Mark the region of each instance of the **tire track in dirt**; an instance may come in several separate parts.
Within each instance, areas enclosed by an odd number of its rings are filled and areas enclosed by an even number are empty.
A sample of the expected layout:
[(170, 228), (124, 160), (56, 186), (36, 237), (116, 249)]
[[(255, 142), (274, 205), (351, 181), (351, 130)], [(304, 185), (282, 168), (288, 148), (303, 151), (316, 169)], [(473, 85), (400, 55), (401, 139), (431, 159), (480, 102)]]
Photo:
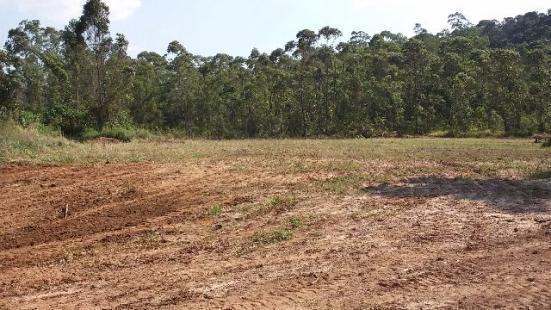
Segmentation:
[[(155, 172), (151, 167), (145, 166), (145, 176), (138, 176), (139, 181), (137, 184), (135, 170), (139, 167), (131, 167), (109, 174), (104, 172), (105, 168), (89, 170), (88, 180), (65, 185), (54, 189), (51, 195), (55, 198), (38, 202), (35, 198), (29, 203), (37, 210), (39, 215), (29, 215), (17, 201), (5, 201), (7, 209), (23, 209), (20, 215), (14, 217), (28, 217), (27, 225), (19, 228), (5, 230), (0, 236), (0, 250), (5, 250), (46, 243), (54, 241), (61, 241), (109, 231), (115, 231), (145, 223), (153, 219), (164, 216), (176, 211), (181, 215), (188, 210), (189, 215), (193, 214), (193, 209), (210, 201), (216, 200), (227, 199), (215, 190), (217, 174), (206, 175), (193, 171), (189, 173), (183, 173), (179, 170), (173, 171), (177, 176), (177, 184), (170, 184), (165, 175), (153, 175), (153, 179), (146, 182), (140, 182)], [(100, 187), (113, 191), (122, 184), (132, 183), (148, 189), (143, 192), (138, 189), (107, 199), (96, 199), (97, 193), (93, 191), (81, 191), (80, 186), (84, 183), (92, 183), (95, 176), (103, 183)], [(66, 219), (60, 218), (58, 212), (61, 201), (66, 201), (70, 206), (71, 216)], [(57, 173), (55, 178), (73, 178), (72, 174)], [(43, 191), (32, 195), (36, 197), (43, 196)], [(37, 220), (40, 215), (44, 217)]]
[[(419, 189), (400, 194), (400, 186), (375, 193), (366, 191), (336, 195), (305, 190), (312, 180), (324, 180), (317, 171), (314, 179), (302, 173), (286, 176), (258, 168), (254, 173), (219, 163), (198, 162), (193, 164), (171, 165), (142, 164), (89, 167), (7, 168), (8, 180), (0, 180), (0, 213), (8, 216), (0, 225), (0, 297), (13, 308), (135, 308), (324, 309), (385, 307), (392, 308), (469, 308), (509, 306), (546, 309), (551, 306), (551, 265), (551, 215), (545, 211), (547, 192), (540, 186), (529, 199), (517, 199), (525, 186), (519, 182), (509, 182), (503, 187), (499, 181), (471, 185), (455, 180), (443, 188), (421, 184)], [(291, 240), (250, 247), (255, 232), (287, 227), (290, 217), (303, 219), (304, 225), (295, 231)], [(263, 204), (276, 194), (291, 193), (301, 201), (288, 211), (247, 214), (241, 204)], [(82, 204), (66, 219), (47, 217), (64, 200)], [(495, 188), (513, 192), (511, 201), (500, 202)], [(220, 203), (225, 211), (219, 216), (207, 216), (208, 208)], [(478, 193), (486, 184), (491, 188), (490, 198)], [(32, 197), (28, 201), (18, 200), (15, 195)], [(532, 205), (528, 208), (521, 206), (528, 201)], [(446, 184), (439, 177), (436, 184)], [(55, 187), (41, 186), (55, 182)], [(410, 192), (424, 194), (418, 198)], [(465, 185), (468, 193), (460, 194)], [(17, 225), (9, 227), (12, 218)]]

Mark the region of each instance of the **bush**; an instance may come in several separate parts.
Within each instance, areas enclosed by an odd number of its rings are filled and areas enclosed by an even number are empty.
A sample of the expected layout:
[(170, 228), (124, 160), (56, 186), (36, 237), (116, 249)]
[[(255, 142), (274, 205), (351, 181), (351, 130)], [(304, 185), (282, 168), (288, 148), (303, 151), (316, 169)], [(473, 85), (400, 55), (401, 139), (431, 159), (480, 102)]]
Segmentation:
[(431, 132), (428, 136), (432, 137), (447, 138), (484, 138), (501, 137), (506, 136), (504, 132), (499, 130), (495, 131), (488, 129), (481, 130), (473, 129), (466, 132), (458, 132), (439, 130), (441, 131), (435, 131)]
[(81, 135), (81, 138), (84, 140), (92, 140), (97, 138), (100, 137), (100, 133), (96, 130), (91, 128), (86, 128)]
[(114, 139), (119, 140), (125, 142), (129, 142), (131, 141), (133, 137), (132, 132), (126, 129), (120, 128), (110, 128), (112, 129), (103, 130), (101, 134), (102, 137)]
[(96, 139), (101, 137), (114, 139), (119, 140), (125, 142), (129, 142), (135, 139), (150, 139), (154, 136), (150, 132), (144, 129), (113, 127), (105, 129), (100, 132), (92, 128), (88, 128), (84, 130), (80, 136), (81, 140), (91, 140)]
[(34, 124), (40, 123), (40, 117), (39, 115), (29, 111), (22, 111), (21, 113), (20, 111), (18, 118), (18, 123), (22, 125), (20, 126), (27, 127), (28, 127)]
[(40, 152), (47, 152), (63, 148), (71, 143), (62, 137), (59, 132), (47, 127), (32, 127), (24, 128), (18, 125), (13, 121), (9, 120), (0, 122), (0, 162), (22, 158), (34, 157)]

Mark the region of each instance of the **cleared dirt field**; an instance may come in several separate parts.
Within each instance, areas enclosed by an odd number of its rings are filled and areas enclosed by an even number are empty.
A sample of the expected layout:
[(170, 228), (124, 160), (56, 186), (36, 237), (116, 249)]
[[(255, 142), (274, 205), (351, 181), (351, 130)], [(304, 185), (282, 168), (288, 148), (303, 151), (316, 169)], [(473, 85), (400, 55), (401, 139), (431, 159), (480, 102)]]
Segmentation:
[[(342, 309), (399, 308), (551, 308), (551, 152), (521, 140), (381, 139), (377, 140), (321, 141), (146, 142), (115, 145), (78, 145), (21, 156), (0, 166), (0, 309), (156, 308), (211, 309)], [(61, 210), (68, 206), (67, 217)]]

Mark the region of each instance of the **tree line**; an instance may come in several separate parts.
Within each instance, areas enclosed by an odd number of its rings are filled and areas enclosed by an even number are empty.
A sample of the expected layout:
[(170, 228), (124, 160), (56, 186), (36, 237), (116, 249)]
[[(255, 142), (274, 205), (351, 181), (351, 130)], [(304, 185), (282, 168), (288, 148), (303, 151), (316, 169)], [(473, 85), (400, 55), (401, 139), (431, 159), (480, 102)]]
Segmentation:
[(154, 52), (143, 52), (133, 59), (127, 52), (129, 43), (123, 34), (111, 35), (109, 29), (109, 8), (101, 0), (88, 0), (79, 19), (73, 20), (62, 30), (42, 26), (38, 20), (26, 20), (10, 31), (4, 48), (0, 50), (0, 118), (11, 118), (24, 125), (39, 123), (62, 130), (66, 135), (79, 136), (89, 127), (99, 131), (114, 127), (136, 127), (154, 130), (177, 130), (189, 135), (215, 138), (332, 136), (337, 137), (367, 137), (391, 135), (422, 135), (437, 131), (456, 136), (485, 133), (489, 134), (526, 135), (551, 129), (551, 9), (546, 13), (531, 12), (501, 21), (487, 20), (472, 25), (460, 12), (449, 16), (450, 28), (434, 35), (418, 24), (414, 26), (415, 34), (412, 38), (386, 31), (372, 35), (357, 30), (345, 41), (340, 30), (328, 26), (316, 31), (306, 29), (299, 32), (294, 40), (267, 54), (254, 49), (247, 58), (220, 54), (210, 57), (194, 55), (177, 41), (171, 42), (164, 56)]

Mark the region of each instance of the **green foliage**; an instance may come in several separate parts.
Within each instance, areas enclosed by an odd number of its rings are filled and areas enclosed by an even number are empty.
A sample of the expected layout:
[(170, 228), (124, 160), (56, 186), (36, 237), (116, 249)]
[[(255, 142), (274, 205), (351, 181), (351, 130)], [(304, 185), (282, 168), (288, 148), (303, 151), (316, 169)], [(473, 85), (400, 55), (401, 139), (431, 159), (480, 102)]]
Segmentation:
[(114, 127), (109, 127), (111, 128), (106, 128), (101, 131), (99, 131), (93, 128), (86, 128), (79, 137), (83, 140), (91, 140), (96, 139), (102, 137), (106, 138), (115, 139), (124, 142), (129, 142), (135, 139), (149, 139), (154, 136), (147, 130), (143, 129), (130, 128)]
[(305, 225), (302, 219), (298, 217), (292, 217), (288, 219), (286, 226), (281, 227), (271, 230), (256, 232), (253, 236), (253, 242), (262, 245), (267, 245), (280, 242), (287, 241), (293, 238), (294, 232), (300, 229)]
[(90, 128), (86, 128), (81, 135), (81, 138), (84, 140), (92, 140), (101, 137), (101, 134), (96, 129)]
[(302, 228), (304, 225), (304, 223), (302, 219), (298, 217), (291, 217), (289, 220), (289, 228), (292, 230), (294, 230)]
[(44, 126), (30, 126), (26, 128), (19, 127), (14, 121), (7, 121), (0, 121), (0, 162), (18, 160), (21, 158), (34, 158), (39, 152), (47, 152), (54, 149), (62, 149), (68, 147), (69, 143), (55, 130)]
[(281, 242), (290, 240), (293, 236), (293, 231), (288, 229), (274, 229), (276, 230), (258, 232), (254, 234), (253, 238), (253, 242), (259, 244), (263, 245), (267, 245)]
[(220, 216), (223, 212), (224, 210), (222, 205), (217, 204), (209, 208), (208, 213), (209, 216), (212, 217), (216, 217)]
[(122, 128), (108, 128), (110, 129), (105, 129), (101, 132), (101, 136), (103, 137), (110, 138), (118, 140), (125, 142), (129, 142), (131, 141), (133, 136), (133, 132), (129, 130)]
[(24, 127), (28, 127), (34, 124), (40, 123), (40, 116), (35, 114), (35, 113), (28, 111), (22, 111), (19, 115), (18, 120), (19, 124), (20, 124)]
[(86, 0), (81, 18), (72, 21), (61, 31), (43, 26), (36, 20), (22, 22), (8, 33), (5, 50), (0, 49), (0, 119), (14, 118), (23, 126), (40, 123), (62, 130), (65, 135), (87, 139), (107, 137), (124, 141), (150, 137), (149, 133), (136, 127), (188, 136), (216, 138), (285, 137), (366, 137), (412, 135), (425, 135), (435, 131), (446, 132), (448, 136), (526, 135), (551, 130), (551, 32), (547, 31), (551, 14), (532, 12), (499, 22), (482, 20), (476, 27), (459, 12), (448, 17), (451, 29), (435, 35), (418, 25), (412, 38), (386, 31), (371, 36), (361, 31), (355, 31), (348, 40), (337, 41), (343, 36), (340, 30), (328, 26), (316, 31), (305, 29), (298, 32), (294, 40), (268, 54), (253, 48), (248, 58), (219, 54), (208, 58), (192, 54), (178, 41), (171, 41), (164, 56), (151, 52), (142, 52), (134, 60), (127, 53), (129, 43), (123, 34), (110, 35), (109, 7), (102, 0)]
[(298, 204), (298, 199), (292, 196), (286, 196), (279, 195), (272, 197), (266, 204), (266, 209), (269, 210), (275, 211), (279, 213), (291, 210), (293, 208)]
[(358, 175), (348, 175), (342, 176), (334, 177), (322, 182), (322, 186), (325, 190), (330, 191), (336, 193), (344, 193), (354, 189), (358, 189), (361, 185), (365, 178), (364, 176)]

